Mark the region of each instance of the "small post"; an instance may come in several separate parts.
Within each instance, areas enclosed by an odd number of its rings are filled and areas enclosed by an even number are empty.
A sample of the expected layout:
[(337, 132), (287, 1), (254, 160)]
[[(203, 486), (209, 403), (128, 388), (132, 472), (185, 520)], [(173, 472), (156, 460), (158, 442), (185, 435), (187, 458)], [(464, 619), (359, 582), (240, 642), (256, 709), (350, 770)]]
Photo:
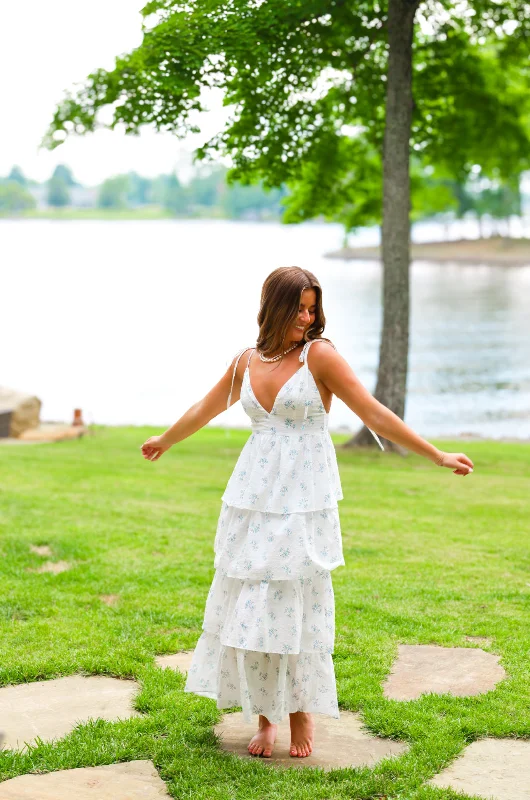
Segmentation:
[(74, 409), (74, 416), (72, 424), (74, 426), (83, 426), (84, 428), (84, 423), (82, 417), (82, 410), (80, 409)]

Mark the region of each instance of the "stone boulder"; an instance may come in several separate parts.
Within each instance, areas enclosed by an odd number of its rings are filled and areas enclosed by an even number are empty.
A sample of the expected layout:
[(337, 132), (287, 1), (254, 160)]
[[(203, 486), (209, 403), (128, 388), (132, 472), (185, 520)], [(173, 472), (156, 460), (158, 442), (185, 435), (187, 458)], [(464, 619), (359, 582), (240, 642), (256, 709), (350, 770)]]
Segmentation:
[(35, 396), (27, 394), (5, 387), (0, 387), (0, 436), (17, 438), (26, 430), (38, 427), (40, 418), (40, 413), (42, 402)]

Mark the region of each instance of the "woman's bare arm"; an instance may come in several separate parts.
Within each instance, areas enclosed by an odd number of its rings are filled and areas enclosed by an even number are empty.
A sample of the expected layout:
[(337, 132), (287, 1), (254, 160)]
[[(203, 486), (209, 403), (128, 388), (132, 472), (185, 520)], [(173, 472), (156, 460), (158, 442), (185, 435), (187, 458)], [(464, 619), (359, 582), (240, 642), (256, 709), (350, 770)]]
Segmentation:
[[(358, 379), (348, 363), (330, 344), (316, 342), (311, 347), (307, 358), (311, 360), (310, 368), (315, 378), (321, 380), (329, 390), (343, 401), (363, 422), (367, 426), (383, 437), (427, 458), (434, 463), (439, 462), (443, 452), (417, 434), (393, 412), (375, 398)], [(445, 454), (454, 457), (455, 463), (444, 463), (444, 465), (455, 467), (458, 474), (468, 474), (473, 469), (473, 462), (463, 454)]]
[[(150, 437), (141, 447), (144, 457), (152, 461), (156, 460), (173, 445), (187, 438), (202, 428), (211, 420), (227, 409), (227, 402), (232, 382), (232, 377), (237, 357), (234, 357), (230, 365), (222, 377), (203, 398), (190, 407), (172, 426), (159, 436)], [(233, 384), (230, 406), (239, 400), (244, 368), (243, 364), (244, 354), (239, 360)]]

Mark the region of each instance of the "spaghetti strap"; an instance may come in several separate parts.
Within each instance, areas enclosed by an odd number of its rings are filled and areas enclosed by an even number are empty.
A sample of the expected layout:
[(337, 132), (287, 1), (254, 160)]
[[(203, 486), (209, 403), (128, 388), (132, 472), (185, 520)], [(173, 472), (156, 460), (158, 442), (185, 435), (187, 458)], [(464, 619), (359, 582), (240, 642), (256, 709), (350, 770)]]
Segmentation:
[[(299, 361), (304, 363), (306, 367), (306, 386), (309, 379), (309, 371), (307, 361), (307, 357), (311, 344), (315, 341), (325, 341), (329, 344), (336, 350), (337, 350), (336, 346), (330, 341), (326, 339), (320, 338), (318, 339), (310, 340), (306, 342), (301, 352), (299, 357)], [(377, 442), (382, 451), (386, 450), (375, 432), (367, 426), (366, 426)], [(304, 415), (304, 419), (308, 418), (307, 417), (307, 412), (308, 408), (306, 404)]]
[[(253, 350), (253, 347), (246, 347), (237, 352), (236, 356), (237, 356), (233, 371), (230, 391), (228, 396), (227, 405), (227, 411), (230, 407), (234, 381), (238, 363), (242, 355), (249, 349)], [(249, 357), (249, 361), (252, 354), (252, 352)]]

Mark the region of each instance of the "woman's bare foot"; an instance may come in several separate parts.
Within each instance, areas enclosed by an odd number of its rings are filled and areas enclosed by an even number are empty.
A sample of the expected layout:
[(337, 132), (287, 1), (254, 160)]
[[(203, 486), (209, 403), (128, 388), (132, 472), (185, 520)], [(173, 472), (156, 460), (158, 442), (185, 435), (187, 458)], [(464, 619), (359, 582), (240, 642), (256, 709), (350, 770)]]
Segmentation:
[(314, 721), (311, 713), (301, 712), (290, 713), (291, 744), (289, 754), (294, 757), (305, 757), (311, 754), (313, 746), (314, 732)]
[(259, 725), (258, 732), (252, 738), (247, 748), (250, 754), (265, 757), (271, 757), (273, 748), (277, 733), (277, 724), (271, 723), (264, 715), (259, 715)]

